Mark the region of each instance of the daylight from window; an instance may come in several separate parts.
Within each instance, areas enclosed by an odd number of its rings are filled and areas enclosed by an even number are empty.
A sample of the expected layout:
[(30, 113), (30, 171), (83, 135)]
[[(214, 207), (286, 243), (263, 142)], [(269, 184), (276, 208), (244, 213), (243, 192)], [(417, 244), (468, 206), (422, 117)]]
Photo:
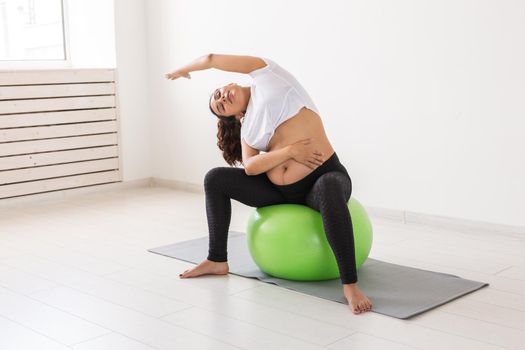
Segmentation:
[(63, 7), (62, 0), (0, 0), (0, 61), (58, 60), (65, 60), (63, 17)]

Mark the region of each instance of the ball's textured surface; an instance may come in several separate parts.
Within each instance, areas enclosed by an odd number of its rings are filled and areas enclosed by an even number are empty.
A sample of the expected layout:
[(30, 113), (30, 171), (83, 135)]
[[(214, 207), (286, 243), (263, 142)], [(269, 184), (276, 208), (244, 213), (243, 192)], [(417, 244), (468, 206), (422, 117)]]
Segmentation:
[[(280, 204), (255, 209), (249, 219), (247, 226), (247, 240), (250, 253), (254, 261), (262, 271), (275, 277), (293, 280), (310, 281), (334, 279), (339, 277), (339, 272), (336, 260), (324, 232), (321, 214), (307, 206), (294, 204)], [(347, 204), (351, 214), (355, 246), (356, 265), (358, 270), (367, 258), (372, 245), (373, 236), (371, 223), (363, 206), (355, 199), (351, 197)]]

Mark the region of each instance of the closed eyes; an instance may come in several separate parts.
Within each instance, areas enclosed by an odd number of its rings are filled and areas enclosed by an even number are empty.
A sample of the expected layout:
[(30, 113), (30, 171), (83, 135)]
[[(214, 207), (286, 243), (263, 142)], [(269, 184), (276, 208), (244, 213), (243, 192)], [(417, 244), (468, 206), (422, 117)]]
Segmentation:
[[(216, 101), (220, 99), (221, 97), (220, 91), (221, 90), (217, 89), (214, 94), (214, 98)], [(219, 111), (219, 112), (224, 112), (225, 110), (223, 104), (219, 102), (216, 103), (218, 104), (216, 104)], [(222, 108), (222, 111), (221, 110)]]

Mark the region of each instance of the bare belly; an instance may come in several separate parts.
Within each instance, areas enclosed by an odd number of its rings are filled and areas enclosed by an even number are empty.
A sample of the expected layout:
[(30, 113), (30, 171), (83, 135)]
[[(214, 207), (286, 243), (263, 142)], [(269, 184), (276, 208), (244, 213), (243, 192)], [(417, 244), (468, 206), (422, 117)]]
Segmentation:
[[(312, 110), (303, 107), (297, 114), (280, 125), (276, 130), (269, 143), (268, 152), (279, 149), (303, 139), (312, 138), (312, 145), (324, 154), (324, 160), (328, 159), (334, 152), (333, 148), (329, 142), (327, 137), (320, 117)], [(307, 166), (292, 159), (291, 159), (267, 171), (266, 174), (270, 181), (277, 185), (287, 185), (299, 181), (315, 170)]]

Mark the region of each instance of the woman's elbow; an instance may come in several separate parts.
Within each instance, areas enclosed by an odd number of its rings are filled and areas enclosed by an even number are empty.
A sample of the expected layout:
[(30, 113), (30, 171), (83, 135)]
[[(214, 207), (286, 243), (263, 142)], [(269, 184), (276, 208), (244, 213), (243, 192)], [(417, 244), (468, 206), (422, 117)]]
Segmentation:
[(251, 166), (245, 166), (244, 168), (246, 175), (250, 176), (254, 176), (260, 174)]
[(245, 166), (244, 170), (245, 170), (246, 175), (251, 176), (255, 174), (252, 173), (252, 169), (250, 168)]

